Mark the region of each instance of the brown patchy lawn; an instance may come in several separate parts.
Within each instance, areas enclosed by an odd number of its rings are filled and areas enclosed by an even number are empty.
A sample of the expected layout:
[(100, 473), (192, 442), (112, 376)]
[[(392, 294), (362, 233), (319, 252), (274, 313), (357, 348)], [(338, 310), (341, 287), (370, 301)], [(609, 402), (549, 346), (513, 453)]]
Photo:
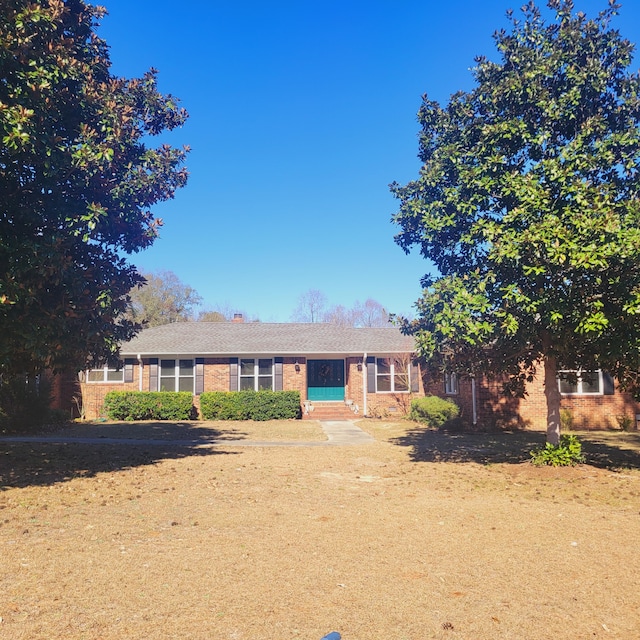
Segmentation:
[(335, 628), (345, 640), (613, 638), (636, 640), (640, 634), (640, 434), (614, 432), (580, 433), (590, 463), (569, 469), (536, 468), (526, 462), (529, 450), (545, 441), (542, 433), (450, 434), (419, 429), (412, 423), (366, 420), (357, 423), (377, 439), (373, 444), (344, 447), (204, 447), (197, 444), (212, 438), (252, 441), (318, 441), (325, 438), (317, 421), (101, 424), (72, 426), (67, 435), (185, 441), (186, 446), (0, 443), (0, 638), (15, 640), (65, 639), (110, 640), (164, 639), (316, 640)]

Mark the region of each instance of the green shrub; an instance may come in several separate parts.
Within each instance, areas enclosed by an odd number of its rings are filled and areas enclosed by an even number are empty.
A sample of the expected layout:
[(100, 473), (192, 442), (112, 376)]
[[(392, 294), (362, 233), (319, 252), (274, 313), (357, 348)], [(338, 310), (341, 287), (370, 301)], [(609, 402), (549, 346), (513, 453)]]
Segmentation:
[(635, 423), (634, 419), (630, 416), (626, 414), (616, 415), (616, 420), (619, 428), (623, 431), (632, 431), (635, 427)]
[(577, 436), (570, 434), (562, 434), (558, 446), (546, 443), (544, 447), (531, 451), (532, 463), (538, 466), (572, 466), (584, 462), (581, 444)]
[(448, 422), (458, 417), (460, 410), (458, 406), (451, 400), (441, 398), (437, 396), (427, 396), (419, 398), (412, 399), (409, 417), (413, 420), (424, 423), (433, 428), (440, 428)]
[(562, 431), (571, 431), (574, 426), (574, 419), (573, 412), (569, 409), (564, 408), (560, 410), (560, 424)]
[(200, 395), (200, 407), (202, 418), (208, 420), (251, 420), (262, 421), (276, 419), (292, 419), (299, 418), (301, 414), (300, 395), (298, 391), (265, 391), (207, 392)]
[(157, 392), (111, 391), (105, 395), (104, 408), (108, 418), (118, 420), (188, 420), (194, 418), (194, 411), (192, 394), (188, 392)]

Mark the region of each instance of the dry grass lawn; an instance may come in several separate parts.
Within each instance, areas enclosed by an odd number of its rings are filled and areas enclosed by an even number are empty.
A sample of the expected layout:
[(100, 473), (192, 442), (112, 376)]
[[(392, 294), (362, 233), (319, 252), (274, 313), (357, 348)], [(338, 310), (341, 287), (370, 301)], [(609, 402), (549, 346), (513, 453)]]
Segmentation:
[[(357, 423), (377, 439), (373, 444), (339, 447), (239, 446), (231, 441), (317, 441), (325, 438), (318, 422), (159, 424), (101, 424), (71, 427), (70, 434), (190, 441), (183, 445), (0, 443), (0, 639), (165, 640), (169, 639), (262, 640), (317, 640), (334, 629), (346, 640), (640, 639), (640, 435), (608, 432), (582, 434), (590, 463), (569, 469), (536, 468), (526, 462), (529, 450), (544, 440), (541, 433), (462, 435), (419, 430), (409, 423), (364, 420)], [(228, 445), (207, 448), (192, 441), (212, 437), (225, 438)]]

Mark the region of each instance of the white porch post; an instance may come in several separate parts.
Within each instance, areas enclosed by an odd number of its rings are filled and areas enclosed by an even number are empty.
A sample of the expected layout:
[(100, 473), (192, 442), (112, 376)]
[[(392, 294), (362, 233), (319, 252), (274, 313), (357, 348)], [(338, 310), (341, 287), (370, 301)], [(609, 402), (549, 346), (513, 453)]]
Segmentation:
[(368, 378), (367, 359), (367, 353), (365, 352), (363, 356), (363, 363), (362, 367), (363, 379), (363, 416), (366, 417), (367, 415), (367, 394), (368, 390), (367, 383)]
[(472, 375), (471, 381), (472, 387), (472, 422), (475, 427), (477, 423), (477, 407), (476, 384), (476, 380), (475, 375)]

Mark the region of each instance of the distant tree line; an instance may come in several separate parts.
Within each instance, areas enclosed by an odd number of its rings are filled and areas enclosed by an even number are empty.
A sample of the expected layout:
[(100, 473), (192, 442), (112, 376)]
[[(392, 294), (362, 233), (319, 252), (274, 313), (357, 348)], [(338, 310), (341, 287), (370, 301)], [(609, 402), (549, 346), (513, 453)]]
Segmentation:
[(382, 304), (371, 298), (366, 299), (364, 303), (356, 301), (353, 307), (349, 308), (339, 305), (330, 306), (324, 293), (316, 289), (310, 289), (299, 297), (297, 305), (291, 317), (292, 322), (323, 322), (342, 326), (365, 327), (377, 327), (388, 326), (390, 319), (389, 314)]
[[(203, 299), (193, 287), (181, 281), (175, 273), (166, 270), (143, 274), (144, 282), (130, 291), (129, 320), (147, 327), (152, 327), (170, 323), (188, 321), (211, 322), (224, 322), (231, 321), (235, 315), (240, 314), (249, 321), (259, 321), (258, 318), (252, 318), (245, 312), (226, 304), (198, 311)], [(315, 289), (311, 289), (301, 295), (290, 319), (295, 322), (322, 322), (343, 326), (366, 327), (379, 327), (389, 325), (389, 314), (380, 303), (370, 298), (362, 303), (358, 301), (350, 309), (340, 305), (330, 306), (324, 293)]]

